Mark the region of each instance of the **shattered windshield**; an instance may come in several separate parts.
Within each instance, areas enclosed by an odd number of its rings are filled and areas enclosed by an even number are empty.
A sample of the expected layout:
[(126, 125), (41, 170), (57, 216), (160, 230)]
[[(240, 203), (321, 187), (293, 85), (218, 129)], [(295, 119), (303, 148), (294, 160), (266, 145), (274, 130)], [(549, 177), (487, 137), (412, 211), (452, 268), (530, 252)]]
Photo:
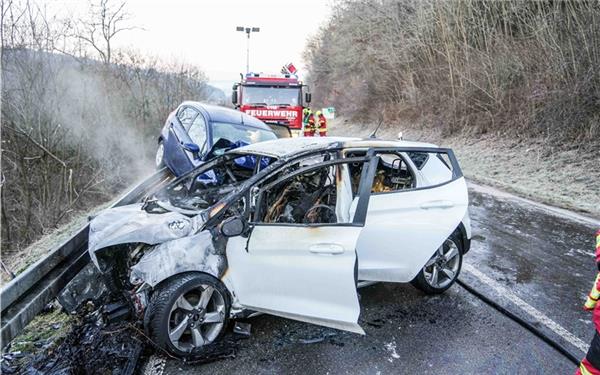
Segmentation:
[(176, 180), (154, 195), (153, 199), (146, 204), (146, 211), (153, 212), (177, 211), (184, 214), (195, 215), (214, 204), (236, 190), (241, 184), (272, 163), (277, 159), (261, 155), (229, 153), (221, 156)]
[(268, 87), (254, 86), (256, 87), (243, 86), (242, 104), (247, 105), (256, 105), (271, 106), (278, 105), (295, 106), (299, 105), (300, 92), (300, 88), (296, 87)]
[[(255, 128), (237, 124), (214, 122), (212, 124), (212, 139), (213, 145), (225, 142), (233, 148), (260, 142), (277, 139), (277, 136), (270, 130)], [(225, 149), (220, 149), (221, 154), (225, 152)]]

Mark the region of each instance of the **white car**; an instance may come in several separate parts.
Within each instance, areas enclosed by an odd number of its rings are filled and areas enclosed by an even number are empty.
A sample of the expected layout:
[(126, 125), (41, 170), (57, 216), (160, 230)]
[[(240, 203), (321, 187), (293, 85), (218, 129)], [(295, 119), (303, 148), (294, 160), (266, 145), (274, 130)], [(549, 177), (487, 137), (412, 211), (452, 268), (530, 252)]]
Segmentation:
[(143, 203), (106, 210), (90, 223), (89, 251), (92, 260), (104, 276), (112, 297), (130, 309), (130, 317), (144, 322), (145, 328), (155, 343), (177, 356), (187, 356), (218, 339), (230, 319), (260, 312), (363, 334), (358, 322), (360, 311), (356, 288), (359, 282), (411, 282), (426, 293), (441, 293), (452, 285), (460, 272), (463, 255), (469, 250), (471, 234), (466, 183), (452, 150), (416, 142), (324, 137), (320, 138), (291, 138), (257, 143), (230, 151), (161, 188)]

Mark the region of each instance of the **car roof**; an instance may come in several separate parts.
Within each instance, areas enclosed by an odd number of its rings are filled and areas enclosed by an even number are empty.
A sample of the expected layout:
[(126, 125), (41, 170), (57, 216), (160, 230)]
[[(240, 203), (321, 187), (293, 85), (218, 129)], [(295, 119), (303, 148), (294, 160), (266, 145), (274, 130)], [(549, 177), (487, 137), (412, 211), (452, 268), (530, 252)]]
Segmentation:
[(203, 112), (207, 116), (209, 121), (214, 122), (219, 122), (241, 124), (263, 129), (265, 130), (272, 131), (265, 123), (254, 117), (248, 115), (240, 111), (225, 107), (213, 105), (195, 101), (186, 101), (181, 104), (181, 106), (191, 106)]
[(342, 147), (343, 148), (380, 148), (399, 147), (422, 148), (437, 148), (437, 146), (429, 143), (407, 141), (401, 140), (394, 141), (390, 140), (351, 138), (350, 137), (297, 137), (293, 138), (284, 138), (256, 143), (235, 149), (231, 152), (237, 153), (258, 154), (279, 158), (297, 154), (302, 152), (324, 150), (328, 148)]

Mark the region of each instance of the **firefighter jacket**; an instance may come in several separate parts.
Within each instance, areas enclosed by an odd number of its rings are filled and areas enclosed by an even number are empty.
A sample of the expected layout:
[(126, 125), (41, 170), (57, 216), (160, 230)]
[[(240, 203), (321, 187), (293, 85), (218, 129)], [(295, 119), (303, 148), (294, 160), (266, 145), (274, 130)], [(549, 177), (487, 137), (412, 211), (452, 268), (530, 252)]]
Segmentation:
[(312, 113), (313, 112), (309, 109), (306, 109), (306, 107), (303, 111), (303, 115), (302, 122), (305, 124), (309, 123), (308, 122), (309, 117)]
[(600, 332), (600, 308), (596, 308), (596, 306), (600, 297), (600, 229), (596, 233), (595, 257), (599, 272), (596, 277), (592, 288), (588, 296), (584, 306), (584, 310), (593, 311), (593, 321), (597, 331)]
[(306, 125), (305, 129), (311, 131), (315, 131), (316, 127), (314, 114), (310, 113), (309, 114), (307, 118)]
[(325, 117), (323, 114), (319, 114), (318, 119), (318, 129), (320, 136), (325, 136), (327, 131), (327, 122)]

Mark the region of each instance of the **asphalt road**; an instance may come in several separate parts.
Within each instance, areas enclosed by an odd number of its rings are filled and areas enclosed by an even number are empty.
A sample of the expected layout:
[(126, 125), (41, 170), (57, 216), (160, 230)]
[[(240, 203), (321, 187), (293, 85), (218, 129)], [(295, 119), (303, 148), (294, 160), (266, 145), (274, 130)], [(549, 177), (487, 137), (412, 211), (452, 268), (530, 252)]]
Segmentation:
[[(560, 354), (529, 332), (456, 285), (441, 296), (427, 297), (409, 285), (391, 284), (377, 284), (360, 290), (361, 300), (361, 324), (366, 332), (365, 336), (343, 332), (265, 315), (250, 319), (252, 326), (252, 337), (234, 342), (237, 348), (235, 357), (204, 364), (187, 364), (173, 359), (161, 363), (165, 373), (248, 374), (329, 374), (396, 374), (400, 373), (439, 374), (480, 373), (513, 374), (571, 374), (576, 367)], [(471, 188), (470, 194), (474, 236), (471, 250), (466, 257), (461, 279), (533, 324), (568, 348), (575, 356), (581, 356), (593, 333), (590, 316), (580, 308), (596, 273), (593, 255), (593, 237), (597, 223), (578, 219), (478, 188)]]

